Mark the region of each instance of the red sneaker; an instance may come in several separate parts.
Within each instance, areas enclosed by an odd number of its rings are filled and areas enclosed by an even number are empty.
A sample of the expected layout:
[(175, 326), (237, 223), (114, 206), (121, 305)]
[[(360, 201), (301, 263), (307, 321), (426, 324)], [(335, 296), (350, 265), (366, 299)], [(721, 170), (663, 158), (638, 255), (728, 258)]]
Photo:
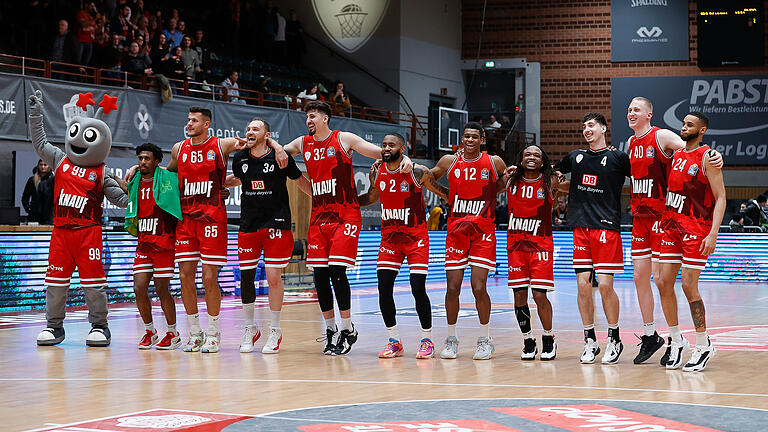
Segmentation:
[(166, 332), (166, 334), (162, 340), (156, 345), (156, 349), (161, 350), (173, 350), (177, 348), (181, 345), (182, 341), (179, 332)]
[(158, 338), (157, 331), (153, 332), (147, 329), (139, 343), (138, 348), (141, 349), (149, 349), (153, 346), (158, 343)]

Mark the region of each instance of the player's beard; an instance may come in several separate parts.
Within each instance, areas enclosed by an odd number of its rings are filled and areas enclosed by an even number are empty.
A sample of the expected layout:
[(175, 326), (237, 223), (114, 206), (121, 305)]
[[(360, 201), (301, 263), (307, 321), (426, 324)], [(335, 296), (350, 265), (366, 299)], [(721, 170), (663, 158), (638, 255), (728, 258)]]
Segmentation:
[(696, 133), (694, 134), (689, 134), (685, 136), (681, 135), (681, 137), (684, 141), (688, 142), (695, 139), (699, 137), (700, 133), (700, 131), (696, 131)]
[(395, 151), (388, 153), (383, 153), (382, 156), (382, 160), (385, 162), (390, 162), (399, 159), (401, 155), (401, 151), (393, 152)]

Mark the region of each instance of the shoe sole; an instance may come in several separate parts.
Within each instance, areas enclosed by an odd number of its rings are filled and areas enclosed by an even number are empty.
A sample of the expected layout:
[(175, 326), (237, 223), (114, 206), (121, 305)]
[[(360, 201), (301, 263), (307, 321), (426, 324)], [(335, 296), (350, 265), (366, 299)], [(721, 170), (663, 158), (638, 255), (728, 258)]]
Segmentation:
[(556, 345), (554, 345), (553, 349), (551, 352), (551, 356), (550, 358), (548, 353), (542, 352), (540, 356), (540, 360), (545, 361), (550, 361), (555, 359), (556, 357)]
[(599, 355), (601, 351), (599, 347), (598, 347), (594, 353), (594, 356), (591, 361), (584, 361), (584, 360), (580, 358), (580, 362), (583, 364), (594, 364), (597, 357), (597, 355)]
[(181, 346), (181, 341), (174, 343), (166, 347), (160, 346), (155, 345), (156, 350), (174, 350)]
[(527, 360), (525, 361), (531, 360), (535, 360), (536, 356), (538, 353), (538, 349), (536, 349), (532, 354), (528, 354), (531, 356), (527, 356), (526, 354), (521, 354), (521, 360)]
[(239, 353), (250, 353), (254, 351), (254, 347), (252, 346), (249, 348), (243, 348), (241, 345)]
[(430, 354), (432, 355), (418, 355), (417, 354), (416, 359), (430, 359), (434, 357), (434, 354)]
[(457, 355), (456, 354), (452, 354), (446, 355), (441, 353), (441, 358), (444, 359), (456, 359), (457, 357)]
[(56, 345), (64, 341), (65, 337), (63, 335), (62, 337), (49, 340), (42, 340), (44, 341), (37, 340), (37, 345), (40, 346), (51, 346)]
[(393, 358), (402, 357), (404, 352), (400, 351), (396, 353), (395, 353), (392, 355), (379, 355), (379, 358)]
[(110, 345), (111, 340), (107, 339), (109, 340), (103, 341), (86, 341), (86, 346), (93, 347), (106, 347)]
[(139, 344), (138, 349), (143, 350), (148, 350), (152, 348), (152, 347), (156, 345), (157, 344), (154, 344), (150, 345), (140, 345)]
[(710, 354), (701, 365), (697, 365), (693, 367), (689, 368), (687, 368), (684, 366), (682, 370), (685, 372), (696, 372), (703, 371), (706, 367), (709, 361), (715, 356), (716, 350), (713, 349)]
[(620, 345), (619, 346), (619, 350), (614, 359), (610, 359), (606, 361), (605, 356), (602, 360), (601, 358), (601, 363), (610, 365), (617, 364), (619, 360), (620, 355), (623, 353), (623, 344), (622, 344)]

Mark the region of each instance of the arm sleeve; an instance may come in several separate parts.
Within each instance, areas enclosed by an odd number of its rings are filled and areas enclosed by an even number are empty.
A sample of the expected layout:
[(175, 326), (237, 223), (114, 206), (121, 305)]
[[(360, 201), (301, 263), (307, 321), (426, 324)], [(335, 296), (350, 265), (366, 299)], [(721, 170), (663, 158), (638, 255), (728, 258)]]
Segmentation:
[(559, 170), (561, 173), (566, 174), (571, 172), (571, 153), (565, 156), (565, 157), (555, 164), (555, 169)]
[(284, 169), (287, 175), (290, 179), (295, 180), (301, 177), (303, 173), (299, 169), (293, 157), (289, 155), (288, 160), (288, 165)]
[(631, 179), (631, 165), (629, 157), (627, 153), (621, 152), (620, 157), (621, 157), (623, 172), (625, 177), (630, 177)]
[(129, 200), (128, 194), (124, 192), (117, 182), (111, 177), (112, 173), (111, 169), (110, 169), (105, 166), (104, 171), (104, 176), (103, 185), (105, 197), (113, 204), (121, 208), (126, 208), (128, 204)]
[(54, 146), (48, 142), (44, 129), (43, 119), (42, 115), (29, 115), (29, 127), (30, 137), (35, 150), (42, 160), (51, 167), (51, 169), (55, 171), (61, 161), (65, 157), (65, 153), (60, 149)]

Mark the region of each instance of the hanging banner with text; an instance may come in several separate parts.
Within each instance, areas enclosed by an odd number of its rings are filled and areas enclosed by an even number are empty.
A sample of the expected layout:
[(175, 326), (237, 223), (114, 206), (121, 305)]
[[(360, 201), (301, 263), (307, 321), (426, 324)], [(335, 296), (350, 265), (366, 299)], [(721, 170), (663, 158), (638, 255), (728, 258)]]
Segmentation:
[(699, 111), (709, 117), (709, 127), (702, 141), (723, 153), (725, 165), (768, 165), (768, 75), (729, 75), (725, 76), (660, 77), (612, 78), (611, 95), (612, 135), (614, 144), (626, 152), (628, 139), (635, 133), (628, 127), (626, 118), (627, 108), (634, 96), (644, 96), (653, 102), (653, 125), (679, 133), (683, 119), (688, 112)]
[(645, 61), (689, 61), (688, 1), (672, 0), (611, 0), (611, 61), (616, 62)]

